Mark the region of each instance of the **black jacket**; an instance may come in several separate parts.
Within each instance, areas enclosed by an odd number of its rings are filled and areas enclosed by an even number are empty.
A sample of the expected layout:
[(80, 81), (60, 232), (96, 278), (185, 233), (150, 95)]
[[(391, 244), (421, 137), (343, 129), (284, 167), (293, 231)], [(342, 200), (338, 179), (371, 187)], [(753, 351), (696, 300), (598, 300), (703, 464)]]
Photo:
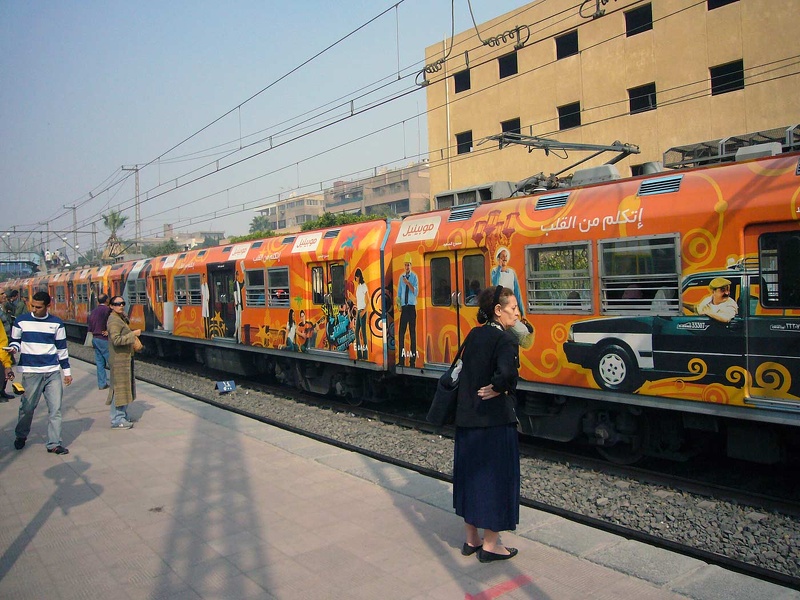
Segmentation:
[[(458, 402), (456, 414), (456, 427), (486, 427), (513, 423), (517, 421), (515, 410), (519, 360), (518, 355), (518, 344), (512, 333), (487, 324), (471, 330), (467, 338), (462, 357), (463, 365), (458, 382)], [(501, 395), (484, 401), (478, 397), (477, 390), (490, 383)]]

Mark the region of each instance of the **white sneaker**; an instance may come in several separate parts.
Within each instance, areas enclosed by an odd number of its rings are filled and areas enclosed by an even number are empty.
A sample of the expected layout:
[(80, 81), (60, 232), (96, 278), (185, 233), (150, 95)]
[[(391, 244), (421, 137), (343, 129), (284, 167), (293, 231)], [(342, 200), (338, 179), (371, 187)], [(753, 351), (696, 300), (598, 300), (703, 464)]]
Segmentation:
[(133, 427), (132, 423), (128, 421), (123, 421), (119, 423), (110, 427), (113, 429), (129, 429)]

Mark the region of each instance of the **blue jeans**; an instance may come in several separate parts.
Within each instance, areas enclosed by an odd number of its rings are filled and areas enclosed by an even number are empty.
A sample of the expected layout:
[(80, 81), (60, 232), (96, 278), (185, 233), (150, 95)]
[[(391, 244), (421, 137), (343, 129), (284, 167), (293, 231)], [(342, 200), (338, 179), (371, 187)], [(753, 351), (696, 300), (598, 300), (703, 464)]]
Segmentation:
[(128, 412), (127, 414), (128, 405), (127, 404), (117, 407), (113, 398), (110, 407), (110, 411), (111, 427), (116, 426), (123, 422), (128, 421)]
[(95, 355), (97, 375), (98, 388), (104, 388), (108, 383), (106, 369), (110, 369), (109, 360), (108, 340), (103, 339), (93, 338), (92, 345), (95, 351)]
[(18, 421), (15, 431), (16, 437), (26, 439), (30, 433), (34, 412), (41, 397), (44, 396), (49, 412), (47, 449), (51, 449), (61, 445), (61, 434), (62, 416), (61, 412), (63, 391), (62, 372), (60, 370), (47, 373), (22, 373), (22, 382), (26, 392), (21, 398)]

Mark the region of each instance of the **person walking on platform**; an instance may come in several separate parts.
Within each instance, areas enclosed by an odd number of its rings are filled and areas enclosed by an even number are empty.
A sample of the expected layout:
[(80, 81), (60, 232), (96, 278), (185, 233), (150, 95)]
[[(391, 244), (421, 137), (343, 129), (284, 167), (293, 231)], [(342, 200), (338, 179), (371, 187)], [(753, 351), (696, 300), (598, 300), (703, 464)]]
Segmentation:
[[(515, 406), (519, 361), (519, 345), (510, 330), (519, 319), (519, 308), (513, 290), (499, 285), (482, 291), (479, 296), (478, 322), (484, 325), (472, 330), (465, 342), (460, 373), (453, 374), (459, 376), (454, 457), (453, 500), (456, 513), (465, 520), (466, 541), (462, 548), (462, 554), (468, 556), (476, 553), (481, 563), (509, 559), (517, 554), (517, 550), (500, 545), (499, 531), (515, 530), (519, 520), (520, 464)], [(478, 529), (484, 529), (484, 538), (480, 538)]]
[[(70, 453), (62, 444), (61, 438), (63, 386), (69, 386), (72, 382), (65, 326), (61, 320), (47, 311), (52, 299), (47, 292), (39, 291), (34, 294), (31, 301), (31, 311), (18, 316), (13, 324), (10, 348), (15, 353), (19, 353), (18, 368), (22, 375), (22, 382), (25, 392), (21, 397), (18, 422), (16, 426), (14, 447), (19, 451), (24, 447), (31, 428), (34, 412), (41, 397), (44, 396), (49, 412), (47, 452), (61, 455)], [(61, 376), (63, 370), (63, 385)]]
[(107, 323), (111, 377), (111, 385), (106, 403), (110, 408), (111, 429), (130, 429), (133, 425), (127, 414), (128, 405), (135, 400), (134, 360), (134, 352), (142, 349), (142, 344), (139, 339), (141, 329), (131, 330), (129, 320), (125, 314), (125, 302), (122, 296), (113, 296), (110, 303), (111, 311)]
[(92, 335), (92, 345), (95, 351), (97, 378), (98, 388), (101, 390), (108, 389), (108, 383), (106, 369), (109, 368), (109, 356), (107, 322), (112, 309), (108, 306), (109, 300), (108, 294), (101, 294), (98, 298), (98, 306), (90, 313), (87, 321), (88, 325), (88, 330)]
[[(8, 339), (5, 328), (0, 328), (0, 363), (2, 363), (4, 373), (3, 374), (3, 385), (5, 386), (8, 381), (13, 381), (14, 377), (13, 367), (13, 363), (11, 355), (5, 348), (8, 347)], [(13, 396), (7, 395), (3, 390), (3, 394), (0, 397), (0, 402), (7, 402)]]
[(8, 300), (4, 303), (4, 308), (11, 322), (12, 326), (16, 318), (26, 312), (27, 308), (25, 302), (19, 298), (19, 292), (15, 288), (6, 293)]
[[(5, 348), (8, 344), (8, 339), (10, 338), (11, 330), (11, 319), (7, 314), (5, 310), (5, 305), (7, 301), (7, 297), (4, 290), (0, 290), (0, 320), (2, 323), (3, 334), (6, 341), (1, 345)], [(2, 388), (0, 391), (0, 402), (6, 402), (14, 397), (5, 391), (9, 380), (7, 377), (3, 382)], [(13, 376), (13, 359), (10, 354), (4, 351), (7, 358), (10, 363), (8, 366), (11, 370)], [(6, 365), (5, 358), (3, 360), (3, 364)]]

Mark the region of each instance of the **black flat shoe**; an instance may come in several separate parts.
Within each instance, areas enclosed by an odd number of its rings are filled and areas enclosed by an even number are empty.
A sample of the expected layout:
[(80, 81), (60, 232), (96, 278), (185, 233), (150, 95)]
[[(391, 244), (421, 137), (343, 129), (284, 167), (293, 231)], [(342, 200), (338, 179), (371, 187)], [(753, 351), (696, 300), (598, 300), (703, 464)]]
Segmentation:
[(478, 549), (478, 557), (479, 561), (483, 563), (495, 561), (507, 560), (517, 555), (519, 549), (513, 548), (506, 548), (510, 554), (499, 554), (491, 552), (484, 550), (482, 547)]
[(472, 546), (465, 542), (461, 550), (461, 554), (464, 556), (470, 556), (474, 554), (480, 550), (483, 546)]

